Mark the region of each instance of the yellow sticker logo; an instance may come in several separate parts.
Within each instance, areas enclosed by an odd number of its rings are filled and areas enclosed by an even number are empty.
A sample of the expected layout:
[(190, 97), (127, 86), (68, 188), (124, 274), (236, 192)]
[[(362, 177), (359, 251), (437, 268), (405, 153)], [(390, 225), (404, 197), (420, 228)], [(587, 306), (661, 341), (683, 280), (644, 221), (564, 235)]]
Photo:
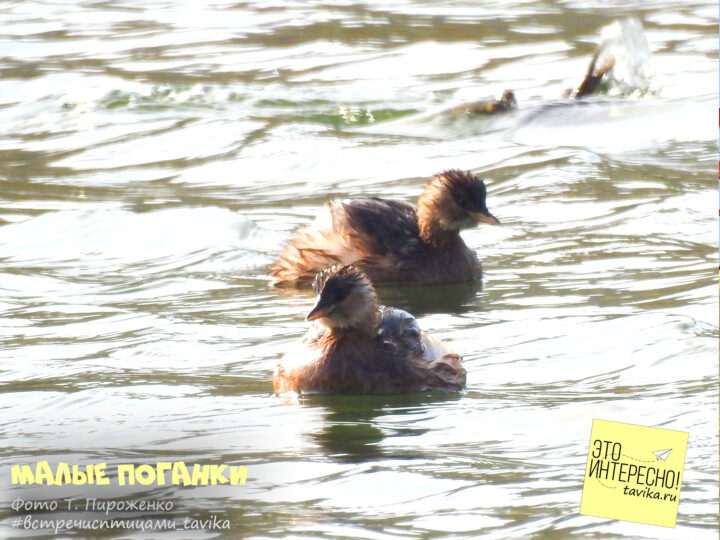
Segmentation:
[(689, 433), (677, 431), (595, 419), (593, 422), (580, 510), (580, 514), (669, 527), (675, 526)]

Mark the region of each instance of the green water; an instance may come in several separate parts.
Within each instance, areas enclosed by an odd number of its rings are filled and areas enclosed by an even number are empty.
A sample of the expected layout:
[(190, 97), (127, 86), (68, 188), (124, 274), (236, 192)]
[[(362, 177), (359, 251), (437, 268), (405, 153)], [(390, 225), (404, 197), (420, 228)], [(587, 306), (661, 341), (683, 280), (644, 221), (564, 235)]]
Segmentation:
[[(62, 499), (69, 496), (173, 501), (172, 511), (144, 513), (159, 518), (228, 518), (231, 530), (175, 531), (158, 537), (197, 538), (717, 538), (718, 479), (717, 82), (717, 5), (705, 2), (372, 2), (111, 2), (0, 2), (0, 344), (0, 538), (23, 537), (32, 533), (14, 528), (11, 499)], [(271, 375), (280, 357), (308, 327), (304, 319), (313, 302), (310, 291), (276, 291), (269, 286), (268, 269), (284, 243), (330, 198), (371, 194), (414, 201), (430, 176), (447, 168), (469, 169), (487, 180), (489, 208), (504, 224), (467, 231), (463, 238), (479, 255), (486, 273), (481, 284), (379, 289), (382, 301), (415, 313), (422, 328), (450, 342), (464, 357), (469, 387), (461, 396), (316, 396), (293, 403), (271, 395)], [(578, 515), (592, 419), (598, 418), (687, 431), (690, 437), (676, 529), (669, 529)], [(44, 460), (77, 463), (227, 463), (249, 467), (245, 486), (11, 487), (10, 467)], [(642, 89), (612, 87), (576, 106), (556, 101), (565, 89), (578, 85), (604, 28), (628, 16), (641, 21), (649, 50), (630, 49), (623, 65), (648, 70)], [(441, 111), (514, 89), (520, 109), (508, 115), (490, 118), (447, 117)], [(66, 537), (115, 537), (113, 532), (73, 530)], [(119, 537), (144, 537), (130, 530)]]

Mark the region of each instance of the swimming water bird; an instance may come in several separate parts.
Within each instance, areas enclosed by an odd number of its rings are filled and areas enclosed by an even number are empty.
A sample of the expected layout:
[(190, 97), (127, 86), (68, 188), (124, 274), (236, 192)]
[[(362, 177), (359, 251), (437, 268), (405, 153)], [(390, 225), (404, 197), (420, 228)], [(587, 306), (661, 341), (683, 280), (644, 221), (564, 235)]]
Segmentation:
[(460, 230), (473, 227), (479, 223), (499, 224), (499, 220), (488, 211), (486, 204), (486, 187), (483, 181), (468, 171), (448, 170), (433, 177), (420, 196), (417, 207), (403, 201), (366, 197), (328, 202), (312, 224), (300, 230), (287, 245), (270, 272), (278, 285), (310, 283), (317, 272), (333, 263), (354, 264), (362, 268), (373, 283), (418, 284), (446, 283), (470, 281), (481, 277), (481, 266), (474, 251), (469, 249), (460, 236)]
[(351, 265), (335, 265), (322, 270), (312, 283), (318, 300), (306, 318), (314, 323), (294, 349), (284, 356), (273, 377), (273, 385), (276, 395), (291, 391), (302, 393), (331, 393), (382, 394), (427, 391), (458, 391), (465, 387), (466, 373), (461, 364), (461, 357), (454, 353), (442, 342), (421, 331), (415, 318), (405, 311), (378, 305), (375, 291), (369, 279), (359, 267)]
[(602, 47), (598, 47), (594, 53), (585, 76), (583, 80), (575, 90), (567, 90), (563, 97), (571, 97), (577, 99), (594, 94), (599, 88), (602, 81), (611, 71), (615, 64), (616, 60), (613, 55), (603, 54), (604, 51)]
[(505, 90), (500, 99), (486, 99), (462, 104), (454, 107), (446, 111), (447, 114), (454, 115), (465, 115), (469, 116), (490, 115), (506, 112), (512, 110), (517, 109), (517, 103), (513, 90)]
[[(583, 79), (576, 89), (568, 89), (564, 91), (561, 97), (566, 98), (580, 99), (584, 97), (598, 93), (608, 82), (616, 62), (616, 58), (607, 44), (603, 43), (595, 51), (591, 59), (589, 66)], [(518, 106), (514, 91), (505, 89), (500, 99), (486, 99), (460, 104), (442, 112), (449, 117), (467, 116), (472, 117), (494, 115), (516, 110)]]

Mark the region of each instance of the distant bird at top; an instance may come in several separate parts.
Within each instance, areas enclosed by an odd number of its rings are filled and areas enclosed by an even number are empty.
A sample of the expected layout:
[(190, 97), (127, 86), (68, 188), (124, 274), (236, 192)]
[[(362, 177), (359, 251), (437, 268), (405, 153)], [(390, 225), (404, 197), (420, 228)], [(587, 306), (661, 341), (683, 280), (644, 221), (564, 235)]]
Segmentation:
[(470, 102), (456, 106), (444, 112), (451, 115), (465, 115), (469, 116), (490, 115), (507, 112), (512, 110), (517, 109), (517, 103), (513, 90), (505, 90), (500, 99), (488, 99)]

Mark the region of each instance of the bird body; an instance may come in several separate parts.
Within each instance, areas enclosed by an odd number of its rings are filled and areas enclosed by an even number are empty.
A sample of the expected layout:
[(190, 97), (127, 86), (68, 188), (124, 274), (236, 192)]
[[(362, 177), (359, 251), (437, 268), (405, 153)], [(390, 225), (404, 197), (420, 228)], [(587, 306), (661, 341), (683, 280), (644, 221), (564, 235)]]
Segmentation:
[(486, 192), (484, 182), (470, 173), (452, 170), (436, 175), (426, 187), (418, 202), (417, 208), (407, 202), (370, 197), (331, 201), (326, 204), (313, 223), (300, 230), (287, 245), (271, 271), (277, 285), (309, 283), (320, 270), (331, 264), (353, 264), (361, 267), (373, 283), (444, 283), (470, 281), (481, 277), (482, 270), (476, 254), (466, 246), (459, 233), (461, 229), (475, 226), (479, 222), (494, 224), (500, 223), (487, 209), (485, 203)]
[(273, 377), (274, 392), (279, 394), (291, 391), (306, 393), (342, 393), (377, 394), (425, 391), (460, 391), (465, 385), (466, 374), (461, 364), (461, 358), (445, 344), (421, 331), (415, 318), (405, 311), (377, 305), (374, 289), (367, 277), (357, 266), (334, 265), (317, 275), (315, 286), (319, 301), (307, 317), (314, 323), (303, 338), (282, 360)]

